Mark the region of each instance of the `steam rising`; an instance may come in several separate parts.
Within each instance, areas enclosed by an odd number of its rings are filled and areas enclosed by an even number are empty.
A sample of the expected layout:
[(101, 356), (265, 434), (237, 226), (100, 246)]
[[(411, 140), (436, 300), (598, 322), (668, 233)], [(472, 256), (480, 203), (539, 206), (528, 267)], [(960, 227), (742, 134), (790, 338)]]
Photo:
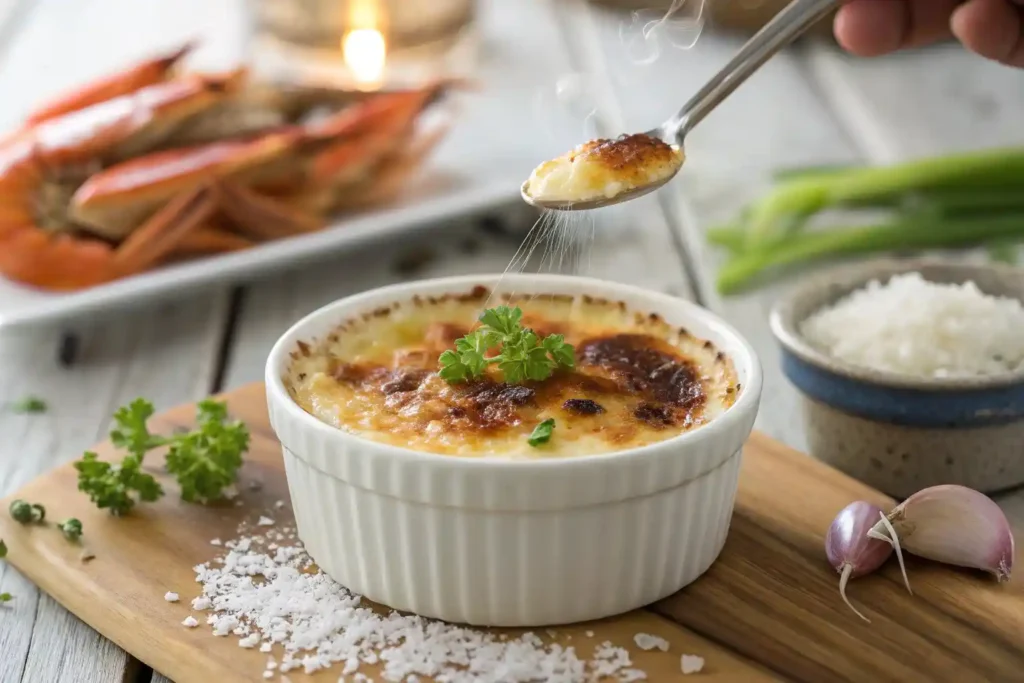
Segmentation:
[[(537, 256), (536, 272), (579, 273), (584, 267), (589, 270), (596, 229), (595, 211), (581, 212), (543, 211), (506, 268), (505, 273), (525, 273)], [(629, 19), (620, 23), (618, 33), (628, 62), (642, 66), (653, 64), (668, 49), (688, 50), (695, 46), (703, 30), (705, 0), (673, 0), (666, 12), (646, 10), (632, 12)], [(567, 73), (536, 93), (533, 102), (537, 131), (553, 143), (564, 143), (564, 138), (556, 132), (560, 127), (552, 118), (561, 118), (582, 127), (580, 140), (585, 141), (601, 137), (597, 122), (600, 87), (596, 79), (603, 79), (603, 74)], [(494, 291), (502, 290), (503, 277)]]
[(664, 14), (646, 10), (631, 13), (630, 21), (619, 25), (619, 37), (628, 57), (634, 64), (645, 65), (654, 63), (660, 56), (665, 48), (689, 49), (693, 48), (702, 32), (704, 24), (704, 10), (705, 0), (673, 0), (672, 4)]
[(545, 135), (552, 143), (564, 143), (564, 138), (556, 134), (556, 129), (561, 128), (551, 119), (556, 116), (564, 121), (580, 124), (580, 139), (589, 140), (598, 136), (598, 131), (596, 119), (598, 110), (597, 101), (597, 87), (589, 74), (577, 73), (567, 73), (559, 77), (552, 83), (536, 92), (533, 103), (534, 109), (534, 118)]

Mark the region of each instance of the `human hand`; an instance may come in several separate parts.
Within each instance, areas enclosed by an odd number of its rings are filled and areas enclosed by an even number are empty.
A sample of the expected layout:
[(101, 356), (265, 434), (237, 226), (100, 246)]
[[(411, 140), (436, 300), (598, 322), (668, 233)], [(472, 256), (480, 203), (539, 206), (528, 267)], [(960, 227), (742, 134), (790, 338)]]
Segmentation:
[(968, 49), (984, 57), (1010, 66), (1024, 67), (1024, 0), (849, 0), (837, 13), (834, 28), (836, 39), (845, 50), (860, 56), (877, 56), (901, 49), (925, 45), (953, 36)]

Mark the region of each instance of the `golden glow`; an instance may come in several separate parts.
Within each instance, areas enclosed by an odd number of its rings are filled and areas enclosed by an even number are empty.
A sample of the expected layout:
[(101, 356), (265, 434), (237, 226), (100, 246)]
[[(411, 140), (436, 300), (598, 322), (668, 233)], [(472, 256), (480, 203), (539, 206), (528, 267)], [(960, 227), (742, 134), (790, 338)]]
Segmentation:
[(367, 90), (379, 88), (382, 84), (387, 52), (386, 42), (382, 30), (384, 22), (383, 9), (377, 0), (349, 0), (349, 29), (342, 38), (343, 59), (358, 85)]

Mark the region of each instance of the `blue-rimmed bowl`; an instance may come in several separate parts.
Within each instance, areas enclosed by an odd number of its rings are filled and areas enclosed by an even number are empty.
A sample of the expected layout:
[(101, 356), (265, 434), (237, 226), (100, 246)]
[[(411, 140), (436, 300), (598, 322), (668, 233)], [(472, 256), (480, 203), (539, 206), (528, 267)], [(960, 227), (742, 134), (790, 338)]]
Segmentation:
[(873, 370), (833, 358), (804, 340), (799, 326), (810, 315), (876, 279), (883, 282), (900, 273), (919, 272), (925, 280), (944, 283), (974, 282), (986, 294), (1024, 299), (1024, 271), (1008, 266), (929, 260), (883, 260), (833, 270), (830, 274), (806, 281), (774, 306), (769, 325), (781, 346), (783, 372), (801, 393), (804, 422), (811, 455), (898, 499), (930, 485), (959, 484), (989, 493), (1024, 484), (1024, 370), (986, 377), (954, 378), (923, 378)]

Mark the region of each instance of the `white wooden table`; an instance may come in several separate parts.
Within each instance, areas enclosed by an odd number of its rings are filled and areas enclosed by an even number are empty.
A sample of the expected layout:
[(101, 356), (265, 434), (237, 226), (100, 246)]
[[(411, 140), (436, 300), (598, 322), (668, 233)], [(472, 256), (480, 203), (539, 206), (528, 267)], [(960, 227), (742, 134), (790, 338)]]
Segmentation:
[[(776, 58), (697, 129), (690, 139), (686, 173), (662, 193), (600, 217), (592, 250), (582, 260), (582, 273), (647, 286), (694, 299), (723, 314), (758, 347), (767, 375), (758, 428), (799, 449), (805, 446), (793, 391), (781, 376), (766, 322), (767, 310), (785, 283), (739, 297), (721, 298), (712, 286), (719, 255), (703, 243), (702, 229), (729, 216), (762, 185), (771, 167), (857, 160), (885, 161), (961, 148), (1024, 142), (1024, 72), (998, 67), (949, 46), (872, 61), (855, 61), (824, 45), (808, 45)], [(0, 403), (38, 394), (51, 405), (48, 414), (29, 416), (0, 412), (0, 495), (8, 493), (46, 469), (79, 456), (84, 448), (105, 436), (113, 409), (138, 396), (150, 398), (162, 409), (261, 378), (265, 356), (275, 338), (301, 315), (339, 296), (399, 280), (447, 274), (504, 270), (532, 217), (520, 205), (487, 217), (475, 217), (396, 245), (379, 245), (318, 267), (236, 287), (211, 290), (205, 296), (74, 328), (72, 336), (56, 327), (0, 336)], [(243, 0), (0, 0), (0, 131), (10, 128), (39, 99), (147, 52), (147, 46), (197, 34), (204, 37), (203, 65), (225, 67), (242, 58), (246, 25)], [(575, 72), (590, 80), (602, 133), (645, 130), (676, 108), (738, 45), (738, 40), (705, 33), (693, 50), (666, 50), (653, 65), (631, 62), (618, 35), (622, 16), (588, 7), (582, 0), (486, 0), (521, 7), (530, 16), (506, 29), (543, 27), (558, 44), (552, 70), (537, 79)], [(0, 589), (18, 597), (0, 612), (0, 681), (37, 683), (165, 680), (84, 625), (6, 565), (0, 564)], [(1024, 497), (1011, 495), (1002, 501), (1018, 529), (1024, 529)]]

